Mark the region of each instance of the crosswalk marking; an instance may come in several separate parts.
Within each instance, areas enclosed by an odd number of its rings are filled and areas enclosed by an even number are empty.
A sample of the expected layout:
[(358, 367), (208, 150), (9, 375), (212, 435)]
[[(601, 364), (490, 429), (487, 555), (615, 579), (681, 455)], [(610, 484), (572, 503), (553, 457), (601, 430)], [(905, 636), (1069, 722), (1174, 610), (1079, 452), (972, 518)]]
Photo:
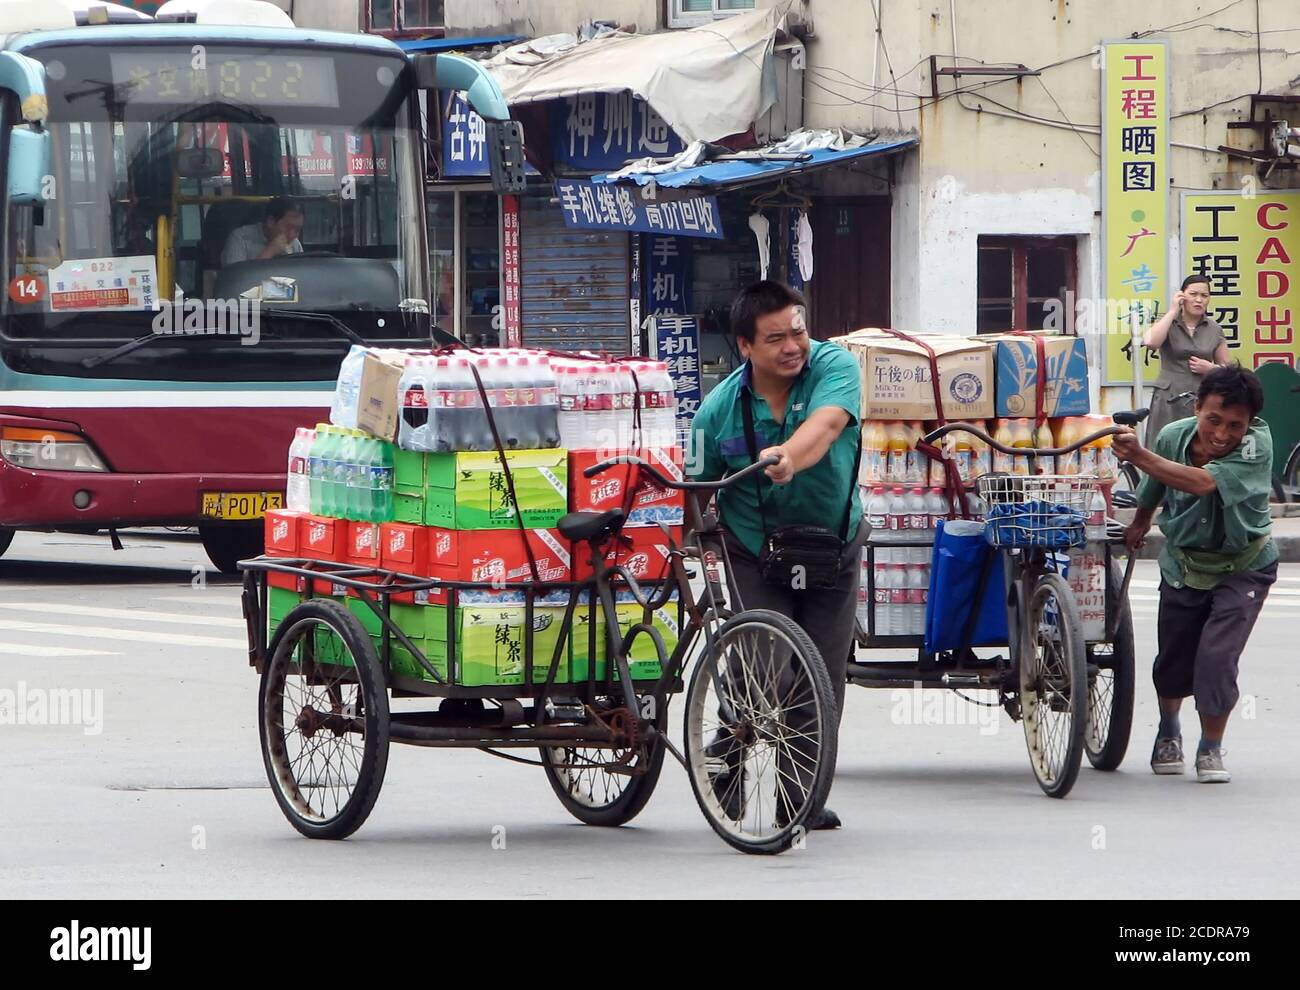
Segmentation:
[(245, 639), (225, 638), (174, 633), (162, 633), (106, 627), (82, 626), (71, 626), (22, 620), (0, 619), (0, 630), (7, 630), (84, 638), (119, 640), (189, 646), (202, 646), (246, 652), (249, 646)]
[(40, 657), (108, 656), (120, 655), (120, 653), (113, 651), (17, 643), (0, 642), (0, 655), (6, 655)]
[(33, 615), (75, 615), (102, 618), (110, 618), (144, 622), (182, 624), (200, 626), (217, 626), (243, 629), (245, 625), (243, 618), (152, 611), (124, 608), (115, 608), (47, 602), (0, 602), (0, 609), (24, 610)]

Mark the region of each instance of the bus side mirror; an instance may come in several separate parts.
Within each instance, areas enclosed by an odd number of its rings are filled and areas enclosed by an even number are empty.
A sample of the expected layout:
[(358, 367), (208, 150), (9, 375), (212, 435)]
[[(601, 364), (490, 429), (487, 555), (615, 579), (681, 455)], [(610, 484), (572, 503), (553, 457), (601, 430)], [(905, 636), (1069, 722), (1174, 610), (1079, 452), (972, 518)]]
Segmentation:
[(29, 124), (12, 127), (9, 137), (9, 154), (7, 166), (7, 192), (9, 203), (42, 205), (46, 198), (46, 177), (50, 174), (51, 146), (49, 131), (33, 129)]
[(522, 125), (517, 120), (486, 121), (486, 139), (488, 151), (490, 173), (493, 189), (499, 193), (522, 193), (526, 185), (523, 133)]

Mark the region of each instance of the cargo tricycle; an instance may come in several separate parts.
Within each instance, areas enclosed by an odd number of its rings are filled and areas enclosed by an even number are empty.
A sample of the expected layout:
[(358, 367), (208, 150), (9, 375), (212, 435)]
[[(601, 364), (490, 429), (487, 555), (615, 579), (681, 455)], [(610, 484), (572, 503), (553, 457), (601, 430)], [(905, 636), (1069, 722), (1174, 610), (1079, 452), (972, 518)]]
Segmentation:
[[(994, 549), (981, 555), (977, 576), (954, 597), (942, 584), (957, 575), (932, 576), (926, 634), (879, 629), (875, 564), (882, 556), (934, 546), (944, 538), (928, 531), (872, 532), (865, 547), (866, 622), (859, 621), (857, 643), (865, 650), (915, 649), (915, 661), (849, 660), (848, 681), (863, 687), (951, 689), (972, 704), (1003, 708), (1011, 718), (1022, 722), (1034, 777), (1047, 796), (1064, 797), (1074, 785), (1084, 752), (1095, 769), (1112, 770), (1120, 765), (1128, 745), (1134, 702), (1134, 638), (1126, 597), (1135, 559), (1131, 553), (1122, 572), (1116, 559), (1125, 550), (1122, 529), (1112, 521), (1090, 541), (1086, 519), (1098, 487), (1094, 475), (1035, 473), (1037, 459), (1069, 454), (1146, 417), (1146, 410), (1114, 414), (1116, 424), (1060, 448), (1008, 448), (971, 423), (952, 423), (936, 429), (923, 439), (930, 446), (951, 432), (966, 431), (1008, 456), (1027, 457), (1028, 475), (993, 473), (976, 479), (985, 520), (966, 528)], [(986, 603), (996, 609), (998, 598), (1005, 609), (1004, 640), (996, 643), (978, 633)], [(958, 614), (962, 627), (955, 643), (940, 643), (937, 608)], [(1088, 636), (1075, 599), (1091, 593), (1104, 605)], [(1071, 561), (1082, 571), (1087, 553), (1096, 561), (1092, 588), (1083, 572), (1068, 580)], [(966, 697), (962, 690), (983, 690), (996, 694), (995, 702)], [(1001, 648), (994, 656), (978, 655), (975, 646)], [(955, 484), (953, 501), (965, 507), (960, 485)], [(936, 591), (948, 592), (939, 606)], [(949, 551), (943, 565), (956, 558)]]
[[(384, 780), (390, 742), (437, 748), (467, 748), (542, 767), (558, 799), (573, 816), (590, 825), (618, 826), (632, 819), (650, 799), (668, 751), (685, 767), (698, 805), (714, 831), (733, 847), (751, 853), (777, 853), (791, 846), (824, 803), (836, 761), (834, 696), (824, 662), (807, 636), (792, 620), (771, 611), (728, 609), (717, 566), (728, 558), (719, 523), (686, 498), (689, 537), (679, 544), (665, 526), (671, 552), (655, 579), (638, 581), (611, 550), (622, 539), (623, 510), (569, 513), (557, 525), (563, 538), (590, 554), (591, 577), (579, 582), (448, 582), (373, 567), (266, 556), (240, 562), (251, 665), (260, 673), (259, 726), (265, 768), (281, 811), (299, 832), (313, 838), (345, 838), (361, 826), (373, 808)], [(638, 457), (620, 456), (586, 468), (588, 478), (626, 464), (666, 487), (707, 494), (742, 480), (776, 461), (768, 457), (716, 483), (674, 481)], [(477, 684), (467, 675), (476, 664), (501, 662), (513, 663), (513, 683)], [(679, 751), (668, 738), (669, 703), (684, 688), (684, 748)], [(695, 595), (688, 560), (704, 571), (701, 593)], [(493, 608), (514, 615), (514, 626), (490, 620)], [(390, 698), (426, 702), (400, 711), (390, 708)], [(663, 621), (666, 610), (675, 610), (677, 622)]]

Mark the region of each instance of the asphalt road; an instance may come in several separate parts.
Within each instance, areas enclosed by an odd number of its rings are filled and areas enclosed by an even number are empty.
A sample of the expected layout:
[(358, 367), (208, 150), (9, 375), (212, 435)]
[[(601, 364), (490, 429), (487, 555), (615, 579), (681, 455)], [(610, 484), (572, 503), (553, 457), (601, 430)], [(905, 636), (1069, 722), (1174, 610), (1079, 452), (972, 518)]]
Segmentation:
[[(670, 761), (647, 809), (629, 826), (608, 831), (579, 825), (560, 807), (538, 769), (513, 765), (478, 752), (392, 748), (384, 790), (367, 824), (347, 842), (302, 839), (283, 819), (265, 780), (256, 730), (257, 677), (248, 666), (236, 582), (209, 572), (199, 543), (167, 535), (127, 536), (125, 551), (113, 552), (105, 538), (20, 534), (0, 565), (0, 691), (90, 690), (79, 725), (0, 725), (0, 774), (5, 812), (0, 818), (0, 890), (10, 897), (317, 897), (330, 888), (347, 896), (548, 896), (1221, 897), (1295, 896), (1292, 863), (1300, 852), (1294, 821), (1300, 816), (1300, 680), (1293, 629), (1300, 616), (1300, 565), (1284, 565), (1242, 666), (1243, 703), (1228, 732), (1226, 761), (1235, 778), (1227, 787), (1151, 775), (1147, 766), (1156, 712), (1148, 672), (1154, 644), (1156, 565), (1140, 563), (1134, 591), (1140, 671), (1133, 741), (1122, 769), (1107, 775), (1086, 768), (1064, 802), (1042, 797), (1031, 774), (1019, 725), (941, 694), (849, 689), (832, 805), (846, 821), (844, 830), (810, 835), (806, 848), (768, 859), (734, 853), (713, 835), (694, 803), (684, 772)], [(1195, 737), (1190, 704), (1183, 720), (1189, 748)]]

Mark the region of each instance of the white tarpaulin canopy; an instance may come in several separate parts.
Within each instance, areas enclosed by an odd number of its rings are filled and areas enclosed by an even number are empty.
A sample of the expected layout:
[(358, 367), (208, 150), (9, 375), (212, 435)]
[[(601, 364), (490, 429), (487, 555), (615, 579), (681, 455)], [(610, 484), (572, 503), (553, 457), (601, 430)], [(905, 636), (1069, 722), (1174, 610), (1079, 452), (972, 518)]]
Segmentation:
[(499, 84), (509, 104), (522, 104), (556, 99), (581, 93), (630, 91), (648, 103), (685, 142), (715, 141), (746, 130), (776, 101), (776, 88), (770, 65), (780, 16), (773, 8), (726, 18), (698, 28), (645, 35), (614, 32), (580, 43), (571, 35), (551, 36), (513, 46), (485, 63)]

